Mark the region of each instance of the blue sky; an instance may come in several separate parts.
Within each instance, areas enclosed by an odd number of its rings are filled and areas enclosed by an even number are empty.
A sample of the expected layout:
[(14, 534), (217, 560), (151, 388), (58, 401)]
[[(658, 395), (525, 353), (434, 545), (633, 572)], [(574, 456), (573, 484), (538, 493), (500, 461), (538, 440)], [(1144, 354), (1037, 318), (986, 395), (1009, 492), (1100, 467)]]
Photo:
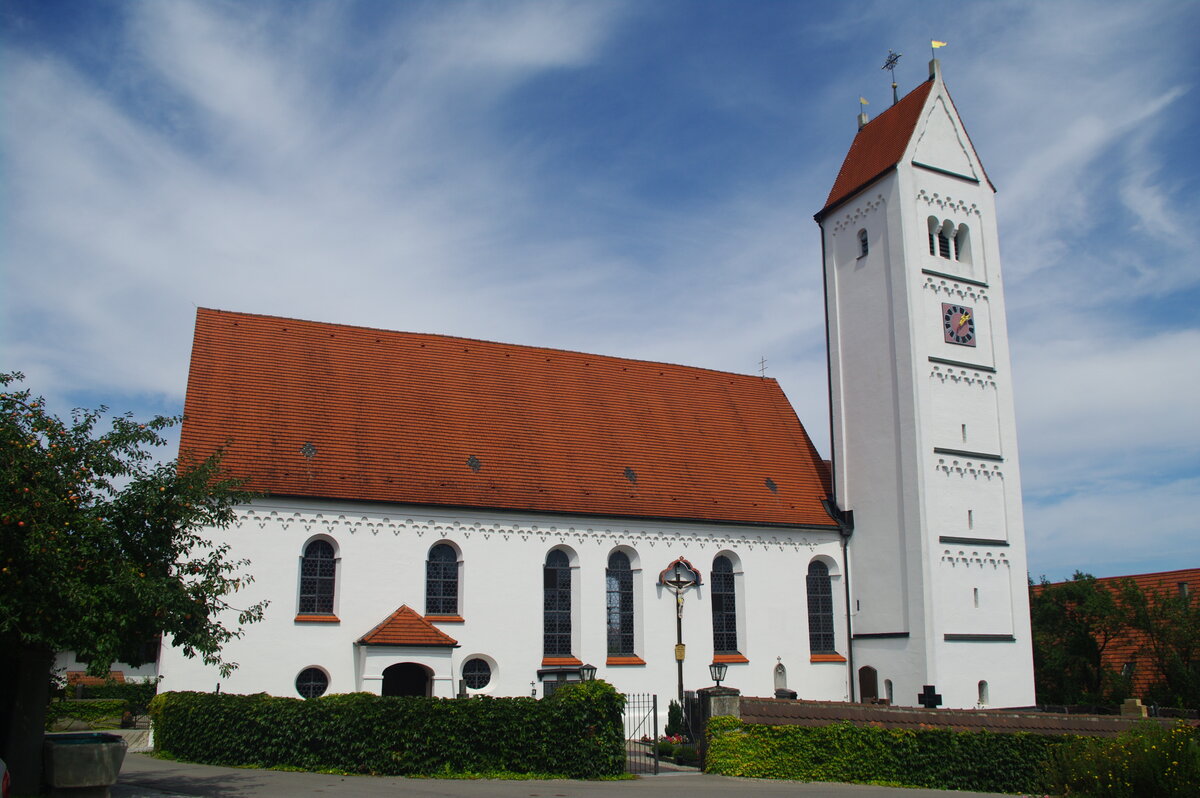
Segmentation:
[(943, 73), (998, 193), (1031, 574), (1063, 579), (1076, 569), (1107, 575), (1200, 566), (1200, 279), (1195, 30), (1200, 30), (1200, 4), (1189, 2), (567, 2), (0, 2), (0, 369), (25, 371), (27, 384), (59, 410), (103, 404), (140, 415), (181, 412), (196, 306), (507, 341), (749, 372), (764, 358), (822, 452), (829, 453), (818, 227), (813, 223), (853, 136), (860, 95), (874, 116), (890, 103), (889, 78), (880, 68), (890, 48), (904, 54), (895, 75), (903, 93), (925, 78), (930, 39), (944, 40)]

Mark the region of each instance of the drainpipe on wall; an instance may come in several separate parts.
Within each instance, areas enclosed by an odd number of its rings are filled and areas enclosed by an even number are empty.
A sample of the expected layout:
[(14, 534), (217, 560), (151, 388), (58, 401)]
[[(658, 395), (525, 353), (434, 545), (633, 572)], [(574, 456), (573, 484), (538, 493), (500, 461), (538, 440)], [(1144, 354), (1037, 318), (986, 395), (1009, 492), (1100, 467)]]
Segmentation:
[(844, 579), (846, 615), (847, 653), (849, 694), (851, 703), (856, 700), (855, 681), (855, 673), (853, 645), (852, 619), (850, 601), (851, 594), (849, 584), (850, 572), (848, 566), (848, 542), (853, 533), (852, 521), (840, 527)]
[(837, 507), (832, 499), (827, 499), (824, 503), (828, 511), (838, 524), (841, 544), (844, 593), (844, 600), (846, 611), (847, 669), (848, 693), (850, 702), (854, 702), (856, 698), (853, 646), (852, 613), (850, 601), (851, 594), (849, 582), (850, 572), (848, 565), (848, 543), (854, 532), (853, 511), (844, 511)]

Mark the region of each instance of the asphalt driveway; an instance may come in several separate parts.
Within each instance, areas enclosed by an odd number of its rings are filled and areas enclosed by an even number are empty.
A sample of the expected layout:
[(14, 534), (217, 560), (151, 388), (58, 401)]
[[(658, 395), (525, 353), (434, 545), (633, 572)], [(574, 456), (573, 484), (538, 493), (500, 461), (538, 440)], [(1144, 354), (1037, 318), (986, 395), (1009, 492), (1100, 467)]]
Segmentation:
[(229, 768), (164, 761), (141, 754), (127, 754), (118, 783), (111, 789), (112, 798), (168, 798), (172, 796), (238, 798), (301, 798), (305, 796), (402, 796), (417, 798), (598, 798), (605, 796), (669, 798), (765, 798), (779, 796), (810, 798), (948, 798), (952, 796), (986, 796), (1001, 798), (1000, 794), (978, 793), (733, 778), (690, 772), (674, 772), (622, 781), (587, 781), (555, 780), (543, 781), (410, 779), (391, 777), (345, 776)]

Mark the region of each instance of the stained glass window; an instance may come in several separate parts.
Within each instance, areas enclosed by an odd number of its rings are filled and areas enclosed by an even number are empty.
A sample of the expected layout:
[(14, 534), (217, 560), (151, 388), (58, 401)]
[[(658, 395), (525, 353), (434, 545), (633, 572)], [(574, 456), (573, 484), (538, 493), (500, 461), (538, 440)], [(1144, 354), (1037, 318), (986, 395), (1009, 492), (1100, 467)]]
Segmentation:
[(560, 550), (553, 550), (547, 556), (544, 568), (544, 657), (568, 657), (572, 655), (571, 646), (572, 631), (571, 626), (571, 572), (567, 555)]
[(737, 631), (737, 619), (734, 574), (732, 564), (728, 557), (720, 556), (714, 559), (711, 577), (711, 589), (714, 654), (738, 654)]
[(336, 563), (333, 546), (326, 540), (315, 540), (308, 544), (304, 552), (301, 565), (301, 580), (299, 602), (299, 614), (333, 614), (336, 572)]
[(822, 561), (813, 561), (809, 566), (807, 578), (808, 611), (810, 646), (810, 653), (835, 653), (835, 643), (833, 617), (832, 587), (828, 567)]
[(613, 656), (628, 656), (634, 654), (634, 633), (633, 576), (628, 556), (622, 552), (615, 552), (610, 556), (606, 573), (608, 655)]
[(298, 675), (295, 685), (298, 693), (305, 699), (315, 698), (324, 694), (328, 687), (328, 676), (321, 670), (317, 668), (307, 668)]
[(489, 663), (485, 660), (478, 658), (472, 658), (463, 665), (463, 678), (467, 687), (473, 689), (480, 689), (487, 686), (490, 682), (492, 673)]
[(426, 565), (426, 615), (448, 615), (453, 616), (458, 614), (458, 576), (459, 570), (457, 554), (453, 547), (443, 542), (431, 547)]

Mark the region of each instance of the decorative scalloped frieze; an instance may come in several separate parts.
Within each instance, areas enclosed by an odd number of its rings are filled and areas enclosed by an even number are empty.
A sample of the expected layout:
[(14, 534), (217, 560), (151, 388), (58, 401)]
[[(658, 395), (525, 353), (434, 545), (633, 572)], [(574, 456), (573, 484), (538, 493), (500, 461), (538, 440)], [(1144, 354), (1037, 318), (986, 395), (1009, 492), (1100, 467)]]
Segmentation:
[(981, 567), (990, 566), (994, 568), (1009, 568), (1010, 564), (1006, 556), (1003, 552), (990, 551), (984, 548), (961, 548), (957, 549), (947, 548), (942, 552), (941, 561), (954, 567), (963, 566), (974, 566)]
[(503, 540), (537, 541), (548, 546), (566, 544), (581, 548), (589, 544), (600, 546), (662, 547), (679, 548), (719, 546), (746, 550), (813, 551), (824, 540), (810, 539), (806, 532), (763, 534), (737, 534), (720, 527), (712, 531), (665, 529), (613, 525), (567, 526), (511, 522), (486, 524), (478, 521), (410, 517), (396, 518), (381, 514), (331, 513), (310, 511), (270, 510), (248, 507), (237, 510), (236, 527), (283, 532), (298, 530), (308, 534), (322, 533), (330, 536), (390, 533), (394, 536), (413, 533), (419, 538), (447, 538), (467, 540), (477, 537), (488, 540), (498, 536)]
[(947, 278), (943, 278), (926, 275), (926, 279), (923, 285), (923, 289), (931, 292), (936, 296), (959, 300), (970, 300), (974, 302), (988, 302), (988, 289), (984, 287), (973, 285)]
[(962, 368), (938, 364), (933, 364), (929, 377), (945, 384), (955, 384), (976, 387), (996, 389), (997, 385), (993, 374), (981, 372), (974, 369)]
[(923, 202), (932, 207), (936, 207), (945, 212), (962, 214), (968, 216), (981, 216), (981, 212), (975, 203), (970, 203), (960, 199), (956, 200), (948, 195), (944, 196), (937, 192), (930, 192), (925, 189), (920, 189), (915, 197), (918, 202)]
[(997, 480), (1003, 480), (1004, 475), (1000, 468), (999, 464), (977, 460), (966, 457), (941, 456), (937, 459), (935, 470), (947, 476), (959, 476), (965, 478), (969, 477), (986, 481)]
[(834, 221), (832, 228), (834, 235), (850, 227), (861, 228), (861, 221), (884, 205), (884, 196), (878, 193), (875, 197), (868, 199), (851, 209)]

